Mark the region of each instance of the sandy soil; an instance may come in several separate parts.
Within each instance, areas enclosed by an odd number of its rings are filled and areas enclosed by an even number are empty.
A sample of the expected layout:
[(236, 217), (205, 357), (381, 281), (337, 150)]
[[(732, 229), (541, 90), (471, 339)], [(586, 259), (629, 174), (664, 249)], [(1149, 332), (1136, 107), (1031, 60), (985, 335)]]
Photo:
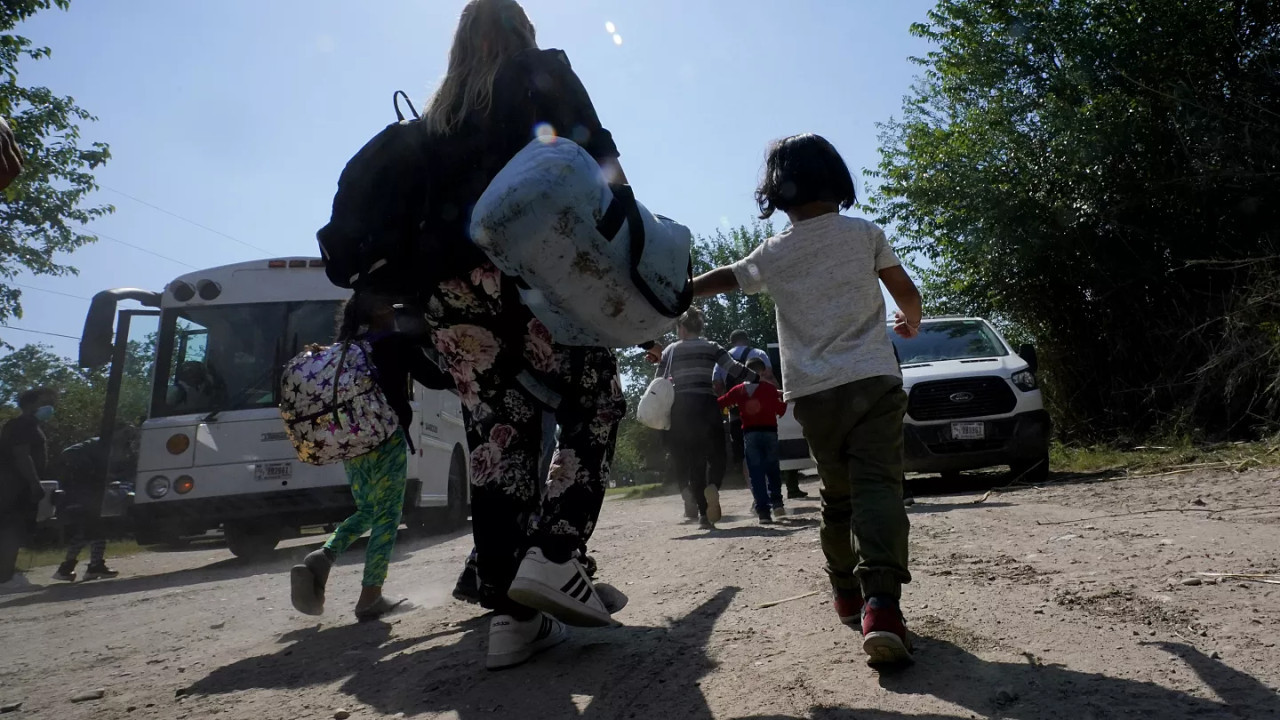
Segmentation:
[[(839, 624), (829, 605), (817, 541), (818, 503), (793, 502), (793, 517), (765, 529), (748, 519), (746, 491), (726, 492), (726, 508), (737, 516), (712, 535), (678, 524), (679, 498), (609, 502), (593, 546), (604, 578), (631, 594), (622, 629), (574, 631), (573, 640), (521, 668), (493, 674), (482, 668), (487, 626), (479, 611), (447, 597), (470, 539), (403, 540), (387, 589), (408, 595), (416, 606), (385, 623), (356, 625), (349, 612), (357, 591), (361, 557), (349, 553), (331, 580), (329, 614), (320, 622), (296, 615), (289, 606), (287, 570), (316, 540), (295, 541), (266, 563), (242, 564), (221, 548), (145, 554), (119, 560), (120, 580), (49, 587), (41, 585), (0, 595), (0, 705), (24, 703), (7, 717), (96, 718), (332, 718), (342, 709), (355, 718), (394, 716), (433, 718), (793, 718), (883, 720), (913, 718), (1280, 718), (1280, 585), (1207, 578), (1201, 572), (1280, 573), (1280, 473), (1192, 474), (1122, 481), (1078, 480), (1000, 493), (922, 496), (912, 509), (914, 578), (904, 603), (918, 645), (915, 667), (882, 676), (865, 667), (854, 633)], [(759, 604), (813, 591), (814, 595), (763, 610)], [(74, 695), (103, 689), (102, 698), (73, 703)]]

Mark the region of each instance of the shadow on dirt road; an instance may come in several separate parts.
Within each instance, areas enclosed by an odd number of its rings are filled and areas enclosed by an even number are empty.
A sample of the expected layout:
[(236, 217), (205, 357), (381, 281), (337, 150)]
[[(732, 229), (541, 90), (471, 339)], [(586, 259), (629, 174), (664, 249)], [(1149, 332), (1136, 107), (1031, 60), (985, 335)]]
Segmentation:
[[(461, 720), (502, 717), (517, 713), (530, 718), (582, 718), (652, 717), (711, 718), (711, 713), (698, 682), (717, 666), (705, 653), (714, 625), (740, 591), (736, 587), (725, 587), (683, 618), (675, 619), (668, 627), (626, 627), (603, 630), (574, 630), (570, 641), (514, 671), (487, 672), (482, 669), (488, 617), (479, 617), (420, 638), (392, 638), (390, 624), (360, 624), (296, 632), (281, 639), (287, 645), (271, 655), (248, 658), (215, 670), (183, 691), (187, 697), (207, 697), (255, 689), (299, 690), (342, 682), (339, 691), (385, 715), (455, 712)], [(451, 644), (427, 647), (423, 644), (445, 637), (454, 637)]]

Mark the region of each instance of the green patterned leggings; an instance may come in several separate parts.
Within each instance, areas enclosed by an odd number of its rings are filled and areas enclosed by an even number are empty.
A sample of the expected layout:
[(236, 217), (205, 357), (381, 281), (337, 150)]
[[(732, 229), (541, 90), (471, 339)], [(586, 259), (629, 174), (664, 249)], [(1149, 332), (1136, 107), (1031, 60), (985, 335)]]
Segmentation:
[(340, 525), (326, 543), (324, 547), (339, 555), (367, 531), (372, 531), (367, 546), (362, 586), (368, 587), (384, 585), (400, 522), (406, 485), (407, 459), (406, 453), (407, 447), (403, 432), (398, 430), (392, 437), (373, 451), (344, 463), (348, 480), (357, 510)]

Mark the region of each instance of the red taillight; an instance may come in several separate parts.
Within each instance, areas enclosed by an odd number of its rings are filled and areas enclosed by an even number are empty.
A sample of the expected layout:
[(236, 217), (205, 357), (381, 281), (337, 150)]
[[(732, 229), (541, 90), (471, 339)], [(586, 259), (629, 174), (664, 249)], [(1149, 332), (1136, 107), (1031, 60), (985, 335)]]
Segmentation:
[(272, 260), (268, 262), (268, 267), (274, 269), (287, 267), (287, 262), (283, 260)]
[(307, 260), (291, 260), (288, 264), (288, 268), (307, 268)]

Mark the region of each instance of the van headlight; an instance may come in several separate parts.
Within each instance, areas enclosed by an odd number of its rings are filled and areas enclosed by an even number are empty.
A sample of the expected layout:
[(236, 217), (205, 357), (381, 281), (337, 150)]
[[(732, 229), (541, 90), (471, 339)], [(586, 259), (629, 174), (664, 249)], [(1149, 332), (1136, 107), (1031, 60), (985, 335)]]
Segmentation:
[(1024, 392), (1029, 392), (1037, 389), (1038, 385), (1034, 374), (1029, 371), (1025, 370), (1020, 372), (1016, 373), (1011, 376), (1011, 382), (1020, 390)]

